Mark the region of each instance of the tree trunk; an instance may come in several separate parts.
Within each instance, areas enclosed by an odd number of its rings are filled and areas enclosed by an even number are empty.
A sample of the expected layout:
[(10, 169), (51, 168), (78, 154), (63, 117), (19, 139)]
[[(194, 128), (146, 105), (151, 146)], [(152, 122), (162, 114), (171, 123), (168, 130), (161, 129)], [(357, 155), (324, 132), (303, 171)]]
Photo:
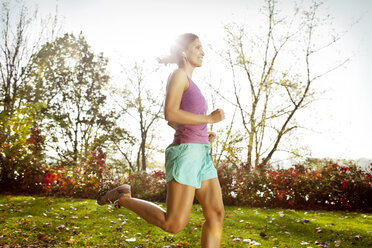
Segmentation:
[(140, 171), (140, 160), (141, 150), (141, 146), (139, 150), (138, 149), (137, 160), (137, 171)]
[(146, 156), (145, 151), (146, 153), (145, 149), (146, 151), (145, 146), (145, 141), (144, 139), (141, 145), (141, 149), (142, 161), (142, 171), (146, 171), (147, 166), (146, 163)]

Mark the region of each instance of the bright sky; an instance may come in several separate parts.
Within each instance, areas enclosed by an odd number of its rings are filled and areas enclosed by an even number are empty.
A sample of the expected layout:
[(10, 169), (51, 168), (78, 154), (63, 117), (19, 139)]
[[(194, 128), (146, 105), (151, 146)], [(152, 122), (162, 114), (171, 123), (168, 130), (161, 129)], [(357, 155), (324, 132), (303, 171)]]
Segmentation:
[[(262, 2), (257, 0), (206, 0), (202, 1), (196, 0), (181, 1), (177, 0), (135, 0), (131, 1), (117, 0), (60, 0), (56, 1), (46, 0), (26, 0), (26, 3), (36, 3), (42, 15), (54, 12), (57, 2), (59, 15), (64, 17), (64, 31), (78, 33), (82, 31), (89, 43), (96, 52), (102, 52), (111, 62), (111, 67), (115, 69), (118, 61), (125, 63), (144, 58), (150, 61), (167, 52), (172, 41), (179, 33), (192, 32), (198, 34), (204, 44), (215, 44), (223, 38), (222, 28), (224, 23), (234, 20), (239, 20), (243, 15), (247, 22), (254, 19)], [(340, 53), (347, 56), (354, 54), (350, 62), (345, 66), (329, 74), (318, 82), (329, 90), (307, 115), (313, 118), (310, 122), (314, 131), (310, 131), (303, 138), (303, 142), (311, 148), (315, 157), (349, 158), (349, 159), (368, 158), (372, 159), (372, 84), (369, 72), (372, 67), (372, 33), (370, 29), (372, 22), (372, 1), (366, 0), (331, 0), (326, 3), (327, 8), (326, 12), (334, 16), (334, 24), (336, 29), (342, 30), (359, 18), (363, 18), (345, 36), (339, 45)]]

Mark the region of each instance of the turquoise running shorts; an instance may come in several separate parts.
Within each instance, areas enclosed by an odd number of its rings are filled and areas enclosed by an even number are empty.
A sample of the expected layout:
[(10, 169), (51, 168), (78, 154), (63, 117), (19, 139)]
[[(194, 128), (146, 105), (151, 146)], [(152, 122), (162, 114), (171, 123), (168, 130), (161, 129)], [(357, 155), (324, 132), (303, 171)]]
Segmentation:
[(165, 153), (165, 163), (166, 181), (167, 183), (173, 179), (175, 179), (178, 183), (186, 185), (192, 186), (198, 189), (201, 187), (201, 182), (213, 178), (217, 178), (217, 171), (212, 162), (209, 152), (210, 148), (209, 144), (185, 143), (181, 144), (172, 144), (167, 147)]

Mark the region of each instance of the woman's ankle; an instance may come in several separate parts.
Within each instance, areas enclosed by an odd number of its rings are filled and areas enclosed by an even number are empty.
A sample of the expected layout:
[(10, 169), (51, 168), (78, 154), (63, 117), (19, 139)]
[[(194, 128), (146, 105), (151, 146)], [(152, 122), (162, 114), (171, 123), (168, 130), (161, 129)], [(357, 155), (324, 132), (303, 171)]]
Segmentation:
[(131, 198), (130, 197), (122, 196), (121, 196), (118, 201), (119, 206), (122, 207), (126, 207), (126, 203), (129, 201), (127, 200)]

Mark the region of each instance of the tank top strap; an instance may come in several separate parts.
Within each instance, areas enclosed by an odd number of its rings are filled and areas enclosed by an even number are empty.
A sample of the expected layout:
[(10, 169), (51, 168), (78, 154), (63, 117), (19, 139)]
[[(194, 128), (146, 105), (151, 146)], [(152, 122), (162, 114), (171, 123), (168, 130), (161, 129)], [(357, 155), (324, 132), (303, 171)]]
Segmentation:
[(189, 84), (188, 90), (191, 86), (192, 88), (195, 87), (195, 84), (190, 77), (186, 74)]

